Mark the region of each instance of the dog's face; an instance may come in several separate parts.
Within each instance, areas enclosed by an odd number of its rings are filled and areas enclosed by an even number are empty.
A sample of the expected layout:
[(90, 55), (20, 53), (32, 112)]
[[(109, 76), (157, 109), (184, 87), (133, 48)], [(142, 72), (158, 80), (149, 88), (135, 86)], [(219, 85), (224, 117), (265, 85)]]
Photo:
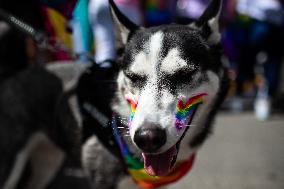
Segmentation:
[(114, 110), (123, 116), (130, 116), (129, 123), (130, 136), (134, 144), (142, 151), (145, 170), (151, 175), (161, 176), (169, 173), (177, 158), (179, 145), (184, 136), (188, 131), (192, 135), (202, 130), (202, 121), (205, 119), (212, 108), (220, 87), (220, 77), (223, 73), (220, 58), (220, 54), (216, 53), (220, 40), (220, 35), (218, 29), (218, 20), (221, 4), (221, 0), (213, 0), (204, 14), (197, 22), (187, 26), (177, 25), (167, 25), (150, 28), (139, 28), (132, 23), (120, 13), (112, 2), (112, 11), (115, 23), (120, 33), (120, 44), (125, 45), (125, 50), (122, 57), (121, 68), (118, 78), (118, 100), (114, 104)]

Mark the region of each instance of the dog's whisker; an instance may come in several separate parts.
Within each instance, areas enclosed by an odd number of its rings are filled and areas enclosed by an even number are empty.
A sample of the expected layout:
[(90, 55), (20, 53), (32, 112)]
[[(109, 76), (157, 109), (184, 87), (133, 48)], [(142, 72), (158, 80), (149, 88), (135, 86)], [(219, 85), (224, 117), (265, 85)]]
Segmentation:
[(128, 121), (120, 120), (120, 123), (125, 124), (125, 125), (128, 124)]
[(128, 121), (125, 121), (121, 120), (120, 123), (125, 124), (123, 125), (128, 124)]
[(126, 119), (119, 119), (119, 121), (127, 121), (129, 119), (124, 118)]
[(121, 127), (116, 129), (120, 130), (127, 130), (127, 128)]
[(120, 117), (118, 117), (119, 119), (124, 120), (128, 120), (128, 118)]

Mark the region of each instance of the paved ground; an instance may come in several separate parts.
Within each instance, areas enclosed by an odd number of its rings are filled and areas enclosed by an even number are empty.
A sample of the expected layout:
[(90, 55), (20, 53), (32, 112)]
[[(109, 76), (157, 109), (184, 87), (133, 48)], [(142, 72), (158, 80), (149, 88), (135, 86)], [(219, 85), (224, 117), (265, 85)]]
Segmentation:
[(270, 120), (266, 122), (262, 122), (256, 121), (252, 113), (237, 114), (239, 115), (220, 113), (217, 119), (214, 135), (207, 141), (198, 154), (197, 161), (191, 173), (185, 178), (186, 182), (185, 184), (178, 183), (171, 186), (171, 189), (284, 189), (284, 117), (279, 116), (275, 116)]

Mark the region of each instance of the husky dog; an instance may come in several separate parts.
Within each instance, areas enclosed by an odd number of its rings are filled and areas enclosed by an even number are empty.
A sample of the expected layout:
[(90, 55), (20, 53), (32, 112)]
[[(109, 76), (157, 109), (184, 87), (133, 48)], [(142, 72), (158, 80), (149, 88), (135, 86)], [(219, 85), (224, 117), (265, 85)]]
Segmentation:
[(28, 66), (25, 48), (25, 35), (14, 29), (5, 22), (0, 20), (0, 155), (0, 188), (5, 189), (18, 189), (16, 188), (29, 189), (84, 188), (88, 189), (88, 182), (80, 172), (80, 140), (79, 129), (74, 118), (69, 106), (67, 97), (63, 92), (63, 88), (60, 79), (40, 66)]
[[(117, 8), (113, 6), (112, 12), (114, 16), (114, 20), (121, 38), (120, 42), (126, 47), (120, 63), (122, 68), (118, 76), (118, 89), (116, 98), (113, 102), (113, 110), (118, 113), (121, 117), (127, 117), (131, 115), (129, 102), (135, 104), (136, 108), (129, 126), (130, 136), (133, 142), (139, 149), (143, 155), (145, 168), (150, 175), (161, 176), (168, 174), (174, 164), (175, 159), (185, 158), (178, 154), (179, 148), (183, 151), (182, 156), (188, 156), (196, 151), (197, 148), (206, 138), (211, 129), (212, 122), (218, 108), (224, 97), (226, 89), (225, 84), (226, 73), (221, 61), (221, 56), (220, 41), (221, 37), (218, 28), (218, 19), (220, 14), (221, 0), (213, 0), (205, 12), (198, 21), (186, 26), (178, 25), (166, 25), (150, 28), (139, 28), (118, 12)], [(195, 109), (195, 113), (190, 120), (179, 116), (179, 105), (184, 106), (191, 98), (202, 95), (202, 103)], [(163, 163), (159, 165), (154, 165), (154, 161), (159, 159), (163, 159)]]
[[(177, 180), (169, 178), (186, 174), (178, 169), (185, 166), (188, 171), (191, 167), (194, 159), (194, 154), (210, 133), (215, 115), (226, 94), (227, 89), (226, 76), (226, 71), (221, 61), (222, 49), (220, 44), (221, 36), (219, 30), (219, 18), (222, 4), (222, 0), (212, 0), (205, 12), (197, 21), (187, 25), (171, 24), (148, 28), (138, 27), (122, 14), (112, 1), (110, 1), (118, 47), (124, 49), (118, 61), (120, 68), (117, 78), (117, 89), (111, 105), (112, 111), (116, 113), (118, 120), (113, 119), (112, 125), (117, 142), (121, 149), (122, 156), (129, 172), (140, 186), (147, 187), (157, 187)], [(128, 122), (120, 124), (125, 118), (129, 118)], [(158, 181), (154, 178), (164, 178), (166, 180)], [(145, 171), (146, 175), (140, 176), (141, 171)], [(141, 161), (141, 164), (135, 164), (136, 160)], [(146, 176), (150, 177), (143, 180)]]

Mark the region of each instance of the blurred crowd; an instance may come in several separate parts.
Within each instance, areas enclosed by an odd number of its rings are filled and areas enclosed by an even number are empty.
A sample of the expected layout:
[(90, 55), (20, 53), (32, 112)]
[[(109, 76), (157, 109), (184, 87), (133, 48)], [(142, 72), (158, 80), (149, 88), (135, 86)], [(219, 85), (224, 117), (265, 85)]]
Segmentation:
[[(253, 108), (258, 119), (265, 120), (269, 117), (274, 103), (281, 93), (279, 89), (281, 74), (281, 65), (283, 61), (284, 15), (284, 0), (223, 0), (224, 4), (221, 19), (221, 29), (223, 37), (224, 56), (223, 61), (228, 67), (228, 73), (230, 80), (230, 90), (224, 107), (235, 112), (240, 112), (249, 108)], [(79, 63), (86, 64), (96, 63), (101, 67), (110, 68), (115, 64), (116, 54), (114, 44), (115, 36), (113, 32), (108, 0), (36, 0), (20, 1), (16, 6), (7, 0), (0, 0), (0, 8), (24, 21), (40, 31), (44, 31), (48, 37), (48, 42), (52, 45), (46, 50), (39, 49), (31, 37), (27, 37), (25, 41), (29, 63), (71, 60), (75, 60)], [(174, 22), (182, 24), (187, 24), (199, 17), (203, 12), (210, 0), (114, 0), (121, 11), (137, 25), (146, 26), (152, 26)]]

